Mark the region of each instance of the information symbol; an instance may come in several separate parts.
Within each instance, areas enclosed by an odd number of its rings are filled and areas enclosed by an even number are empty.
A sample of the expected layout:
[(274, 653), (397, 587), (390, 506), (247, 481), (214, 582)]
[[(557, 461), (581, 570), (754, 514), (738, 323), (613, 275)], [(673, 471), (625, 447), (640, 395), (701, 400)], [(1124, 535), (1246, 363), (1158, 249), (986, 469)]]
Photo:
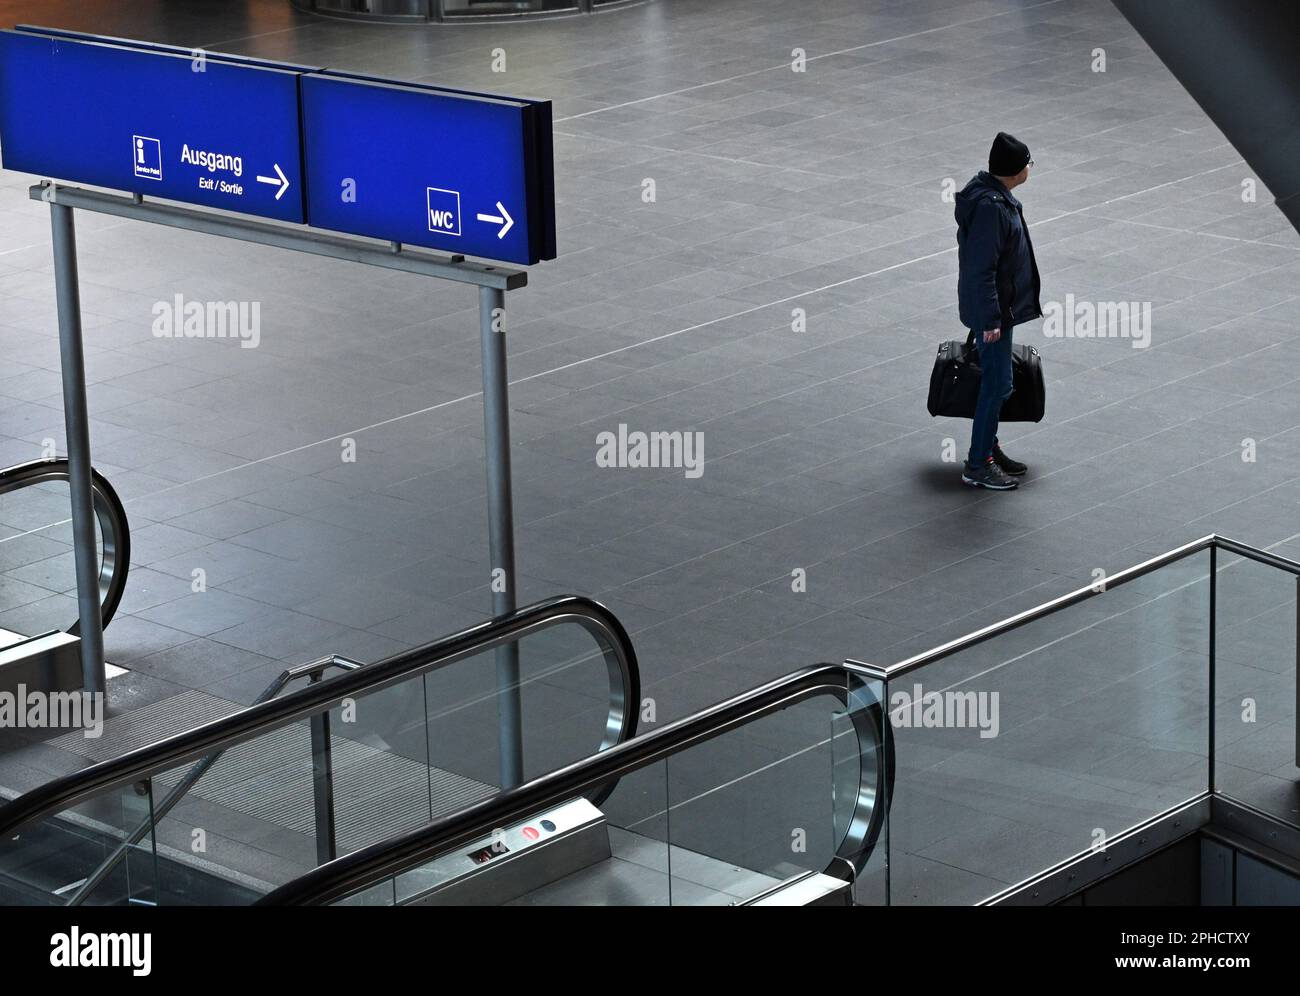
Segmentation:
[(159, 139), (135, 135), (133, 139), (133, 173), (137, 177), (161, 181), (162, 177), (161, 149)]

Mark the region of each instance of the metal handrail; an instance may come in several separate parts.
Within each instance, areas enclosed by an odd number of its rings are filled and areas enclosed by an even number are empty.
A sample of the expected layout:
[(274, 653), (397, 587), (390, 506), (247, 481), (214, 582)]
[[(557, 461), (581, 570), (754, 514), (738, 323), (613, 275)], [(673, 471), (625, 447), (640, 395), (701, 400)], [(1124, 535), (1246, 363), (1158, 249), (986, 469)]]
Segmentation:
[(413, 649), (317, 683), (89, 767), (34, 788), (0, 808), (0, 840), (8, 838), (30, 822), (56, 814), (107, 789), (131, 783), (212, 752), (252, 739), (267, 731), (333, 707), (345, 699), (372, 693), (497, 647), (513, 643), (533, 633), (569, 622), (587, 629), (601, 649), (610, 675), (610, 701), (603, 746), (620, 743), (635, 733), (640, 692), (639, 670), (630, 637), (615, 615), (598, 602), (581, 596), (567, 595), (544, 600)]
[[(1300, 577), (1300, 563), (1273, 554), (1217, 534), (1210, 534), (1107, 577), (1102, 585), (1093, 584), (1062, 595), (993, 624), (881, 669), (890, 681), (917, 669), (1004, 634), (1068, 607), (1101, 595), (1168, 565), (1205, 550), (1221, 549)], [(862, 665), (866, 662), (850, 659), (849, 663)]]
[(1226, 537), (1212, 534), (1211, 538), (1217, 547), (1239, 555), (1243, 557), (1292, 574), (1300, 578), (1300, 563)]
[[(114, 614), (124, 593), (130, 558), (129, 526), (124, 505), (107, 479), (91, 468), (92, 508), (99, 525), (101, 554), (98, 582), (99, 586), (102, 625), (107, 626)], [(69, 480), (69, 463), (66, 457), (31, 461), (0, 470), (0, 495), (44, 482)], [(64, 631), (77, 636), (80, 624), (79, 618)]]
[[(134, 831), (127, 835), (100, 865), (84, 879), (65, 905), (80, 906), (122, 860), (132, 847), (138, 844), (173, 809), (198, 781), (225, 753), (227, 748), (222, 747), (200, 759), (151, 811), (150, 815), (138, 824)], [(274, 698), (294, 679), (302, 677), (318, 680), (325, 670), (334, 667), (348, 671), (355, 670), (365, 665), (337, 655), (330, 655), (281, 672), (253, 701), (256, 705)]]
[(581, 795), (594, 786), (604, 784), (810, 698), (830, 694), (844, 704), (854, 728), (859, 748), (859, 789), (847, 830), (826, 873), (851, 880), (860, 872), (881, 831), (892, 788), (893, 769), (889, 727), (873, 685), (876, 677), (870, 668), (824, 664), (797, 671), (598, 754), (572, 764), (419, 828), (328, 862), (263, 896), (254, 905), (314, 905), (330, 903), (423, 863), (440, 854), (468, 844), (499, 828)]

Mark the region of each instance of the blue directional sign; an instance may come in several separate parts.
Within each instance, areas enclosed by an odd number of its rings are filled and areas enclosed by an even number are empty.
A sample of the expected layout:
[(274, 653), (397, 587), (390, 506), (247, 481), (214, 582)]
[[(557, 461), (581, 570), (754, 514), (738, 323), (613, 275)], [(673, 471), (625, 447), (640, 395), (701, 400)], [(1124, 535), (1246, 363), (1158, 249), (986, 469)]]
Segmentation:
[[(543, 260), (556, 258), (552, 109), (551, 101), (516, 96), (504, 97), (500, 94), (442, 86), (438, 84), (402, 82), (400, 86), (469, 98), (510, 101), (528, 105), (524, 121), (532, 125), (532, 135), (525, 148), (530, 157), (524, 168), (529, 171), (530, 201), (530, 223), (541, 243), (537, 248), (536, 257)], [(329, 70), (303, 70), (307, 72), (317, 72), (332, 77), (390, 86), (394, 81), (386, 78)]]
[(242, 56), (22, 25), (0, 33), (0, 159), (4, 168), (408, 244), (523, 264), (556, 257), (551, 102), (385, 80)]
[[(309, 219), (314, 226), (463, 254), (527, 264), (554, 257), (554, 208), (550, 189), (549, 104), (390, 83), (336, 73), (303, 75), (301, 88)], [(548, 145), (540, 149), (537, 124), (544, 115)]]
[(216, 56), (201, 59), (162, 48), (144, 48), (98, 43), (67, 35), (0, 31), (0, 154), (4, 168), (286, 221), (305, 222), (298, 106), (298, 72), (268, 65), (228, 61)]

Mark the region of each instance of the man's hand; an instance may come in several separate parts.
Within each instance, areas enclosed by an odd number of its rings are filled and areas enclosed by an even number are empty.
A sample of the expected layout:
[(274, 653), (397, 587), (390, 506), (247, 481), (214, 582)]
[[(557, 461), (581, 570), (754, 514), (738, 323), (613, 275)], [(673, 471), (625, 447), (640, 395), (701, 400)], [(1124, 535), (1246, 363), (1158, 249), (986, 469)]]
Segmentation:
[(1001, 333), (1000, 327), (983, 331), (983, 341), (987, 344), (994, 343), (999, 340)]

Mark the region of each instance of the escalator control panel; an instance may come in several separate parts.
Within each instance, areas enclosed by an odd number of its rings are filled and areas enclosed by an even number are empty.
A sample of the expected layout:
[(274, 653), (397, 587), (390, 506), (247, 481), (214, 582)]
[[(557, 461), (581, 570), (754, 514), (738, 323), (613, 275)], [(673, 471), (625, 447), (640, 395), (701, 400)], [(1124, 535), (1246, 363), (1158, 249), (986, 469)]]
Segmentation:
[(469, 851), (439, 859), (419, 870), (406, 873), (413, 877), (445, 880), (457, 877), (473, 868), (479, 868), (500, 863), (507, 857), (512, 859), (531, 845), (541, 845), (549, 839), (562, 836), (604, 818), (586, 799), (576, 799), (558, 806), (528, 820), (496, 831), (491, 838), (477, 840)]
[(459, 849), (402, 873), (396, 886), (400, 905), (475, 905), (507, 903), (562, 877), (610, 858), (609, 834), (603, 813), (583, 797), (532, 813), (525, 819), (509, 823)]

